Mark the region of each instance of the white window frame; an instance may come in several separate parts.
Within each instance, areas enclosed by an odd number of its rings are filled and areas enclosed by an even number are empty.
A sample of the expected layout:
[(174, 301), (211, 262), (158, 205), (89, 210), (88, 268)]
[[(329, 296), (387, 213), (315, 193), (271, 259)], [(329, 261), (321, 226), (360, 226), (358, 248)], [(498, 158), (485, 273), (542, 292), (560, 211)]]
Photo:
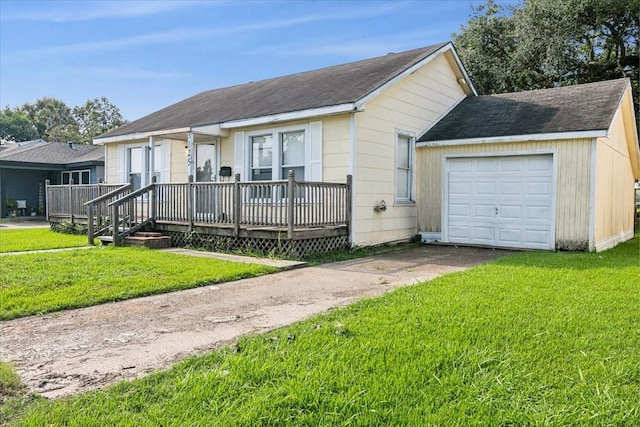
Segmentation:
[[(69, 177), (67, 183), (69, 183), (74, 173), (78, 173), (80, 178), (80, 181), (82, 181), (82, 174), (86, 172), (89, 176), (88, 182), (85, 184), (91, 184), (91, 170), (89, 169), (84, 169), (80, 170), (76, 170), (62, 171), (61, 174), (61, 183), (64, 183), (64, 177), (66, 173)], [(76, 182), (74, 179), (74, 185), (79, 185), (83, 183), (81, 182)]]
[[(395, 177), (394, 186), (394, 196), (396, 204), (415, 205), (415, 190), (414, 185), (415, 181), (414, 177), (415, 173), (415, 148), (416, 136), (414, 132), (396, 129), (394, 147), (394, 173)], [(409, 161), (407, 189), (408, 197), (405, 194), (401, 195), (398, 194), (397, 184), (400, 176), (400, 168), (398, 155), (399, 141), (400, 136), (409, 140), (408, 149), (408, 157)], [(403, 172), (408, 170), (403, 168)]]
[(296, 176), (295, 180), (309, 180), (309, 176), (311, 169), (310, 154), (310, 136), (308, 124), (297, 125), (259, 130), (246, 132), (245, 137), (245, 149), (247, 153), (245, 167), (247, 180), (251, 181), (252, 151), (252, 137), (264, 136), (271, 135), (273, 143), (272, 154), (272, 181), (286, 180), (287, 176), (281, 176), (282, 163), (281, 135), (287, 133), (300, 132), (304, 132), (304, 177)]
[[(158, 182), (162, 182), (165, 178), (164, 167), (166, 161), (167, 161), (165, 153), (165, 143), (162, 141), (155, 141), (154, 146), (157, 150), (153, 155), (150, 153), (151, 149), (148, 142), (144, 142), (133, 144), (127, 144), (123, 146), (123, 153), (122, 160), (125, 182), (129, 182), (130, 174), (130, 149), (142, 148), (142, 158), (143, 162), (141, 170), (141, 188), (151, 183), (152, 176), (157, 173), (158, 178)], [(160, 170), (155, 170), (155, 165), (151, 163), (157, 161), (156, 156), (158, 153), (160, 156)]]

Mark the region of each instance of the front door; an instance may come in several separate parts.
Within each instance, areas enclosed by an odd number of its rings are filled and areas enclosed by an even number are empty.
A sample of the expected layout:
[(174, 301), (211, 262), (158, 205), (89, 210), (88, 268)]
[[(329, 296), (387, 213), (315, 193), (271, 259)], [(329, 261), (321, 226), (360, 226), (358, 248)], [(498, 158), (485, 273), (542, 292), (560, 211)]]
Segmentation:
[(216, 148), (215, 144), (205, 144), (203, 143), (195, 145), (195, 180), (196, 184), (194, 197), (195, 201), (195, 217), (196, 221), (209, 222), (215, 222), (219, 220), (219, 212), (220, 188), (214, 185), (205, 184), (217, 181), (216, 166), (217, 166), (216, 155)]

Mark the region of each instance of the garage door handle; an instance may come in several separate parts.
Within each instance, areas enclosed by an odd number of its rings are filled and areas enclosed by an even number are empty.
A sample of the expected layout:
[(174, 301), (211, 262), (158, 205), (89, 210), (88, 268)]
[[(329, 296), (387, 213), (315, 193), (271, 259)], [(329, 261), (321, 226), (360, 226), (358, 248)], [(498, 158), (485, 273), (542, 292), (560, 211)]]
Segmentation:
[(495, 207), (495, 214), (498, 215), (499, 211), (498, 207)]

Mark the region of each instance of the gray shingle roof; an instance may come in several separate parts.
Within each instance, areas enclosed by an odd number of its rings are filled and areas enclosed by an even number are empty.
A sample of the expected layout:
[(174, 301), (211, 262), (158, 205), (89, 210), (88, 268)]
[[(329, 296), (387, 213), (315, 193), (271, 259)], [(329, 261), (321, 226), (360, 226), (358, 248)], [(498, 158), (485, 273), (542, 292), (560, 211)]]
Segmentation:
[(66, 165), (77, 163), (96, 162), (104, 162), (104, 148), (101, 146), (74, 144), (71, 148), (67, 143), (47, 142), (43, 140), (32, 141), (0, 151), (0, 161), (5, 162), (15, 162)]
[(420, 138), (418, 142), (427, 142), (479, 138), (569, 132), (604, 130), (608, 129), (625, 90), (629, 83), (627, 78), (556, 88), (466, 98), (434, 126)]
[(426, 58), (448, 43), (442, 43), (436, 45), (361, 61), (229, 87), (211, 90), (203, 92), (101, 135), (97, 138), (102, 138), (128, 134), (189, 127), (198, 125), (215, 124), (238, 120), (344, 104), (357, 101), (395, 77), (408, 68)]

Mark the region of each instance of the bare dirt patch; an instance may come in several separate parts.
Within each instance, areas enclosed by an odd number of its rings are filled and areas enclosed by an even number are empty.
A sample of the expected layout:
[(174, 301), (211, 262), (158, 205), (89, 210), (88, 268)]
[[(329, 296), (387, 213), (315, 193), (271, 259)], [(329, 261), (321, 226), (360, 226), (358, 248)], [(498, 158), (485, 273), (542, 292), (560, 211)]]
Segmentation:
[(0, 358), (13, 364), (29, 390), (51, 398), (82, 392), (112, 384), (120, 380), (140, 377), (154, 370), (166, 368), (181, 359), (229, 344), (242, 335), (271, 330), (365, 297), (379, 295), (400, 286), (417, 283), (450, 272), (457, 271), (513, 253), (508, 251), (440, 246), (422, 246), (417, 248), (348, 261), (288, 271), (251, 279), (52, 314), (0, 322)]

